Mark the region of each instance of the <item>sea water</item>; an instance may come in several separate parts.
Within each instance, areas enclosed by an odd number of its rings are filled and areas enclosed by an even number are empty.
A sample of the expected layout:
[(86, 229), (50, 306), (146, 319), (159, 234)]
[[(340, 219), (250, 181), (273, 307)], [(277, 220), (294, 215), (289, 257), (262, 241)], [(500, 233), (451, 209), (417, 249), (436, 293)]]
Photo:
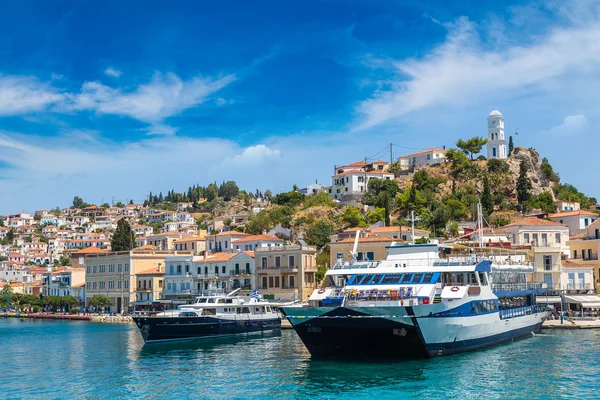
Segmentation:
[(82, 322), (25, 320), (0, 318), (0, 398), (29, 399), (116, 399), (120, 398), (169, 399), (197, 398), (202, 399), (382, 399), (521, 399), (600, 398), (600, 330), (561, 330), (545, 331), (530, 338), (467, 354), (424, 360), (395, 362), (313, 361), (294, 331), (286, 330), (281, 333), (164, 345), (145, 345), (134, 324), (106, 324)]

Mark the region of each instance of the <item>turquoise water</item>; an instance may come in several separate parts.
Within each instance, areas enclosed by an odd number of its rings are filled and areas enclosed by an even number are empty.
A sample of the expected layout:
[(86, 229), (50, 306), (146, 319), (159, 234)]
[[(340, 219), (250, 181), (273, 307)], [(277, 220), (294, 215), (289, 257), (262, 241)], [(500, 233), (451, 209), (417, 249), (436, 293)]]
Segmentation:
[(422, 399), (458, 398), (463, 399), (513, 399), (598, 398), (600, 387), (600, 330), (547, 331), (532, 338), (478, 352), (429, 360), (392, 363), (376, 363), (311, 361), (309, 354), (293, 331), (283, 331), (279, 334), (198, 343), (144, 346), (135, 326), (79, 322), (0, 319), (0, 398), (80, 399), (157, 398), (257, 399), (264, 398), (331, 399), (335, 398)]

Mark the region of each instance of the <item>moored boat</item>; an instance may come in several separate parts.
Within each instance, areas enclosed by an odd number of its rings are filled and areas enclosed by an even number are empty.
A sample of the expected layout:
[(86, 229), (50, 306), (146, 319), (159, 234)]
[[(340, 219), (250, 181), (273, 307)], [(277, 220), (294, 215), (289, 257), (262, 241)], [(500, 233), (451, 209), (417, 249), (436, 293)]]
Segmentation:
[(325, 274), (329, 286), (316, 290), (311, 297), (312, 307), (283, 307), (282, 310), (313, 357), (334, 356), (359, 356), (405, 358), (442, 356), (479, 349), (531, 335), (539, 330), (549, 314), (547, 307), (536, 304), (536, 295), (545, 292), (545, 284), (532, 282), (533, 267), (525, 261), (473, 253), (471, 248), (463, 255), (452, 254), (448, 246), (433, 244), (417, 245), (393, 245), (388, 247), (388, 255), (385, 260), (360, 262), (355, 260), (345, 263), (340, 261)]
[(268, 302), (261, 301), (256, 297), (245, 298), (238, 296), (233, 296), (233, 292), (227, 295), (198, 296), (192, 304), (179, 306), (177, 310), (170, 310), (150, 315), (132, 317), (139, 329), (146, 343), (150, 343), (220, 337), (239, 334), (270, 331), (280, 329), (281, 325), (281, 318), (279, 313), (274, 310)]

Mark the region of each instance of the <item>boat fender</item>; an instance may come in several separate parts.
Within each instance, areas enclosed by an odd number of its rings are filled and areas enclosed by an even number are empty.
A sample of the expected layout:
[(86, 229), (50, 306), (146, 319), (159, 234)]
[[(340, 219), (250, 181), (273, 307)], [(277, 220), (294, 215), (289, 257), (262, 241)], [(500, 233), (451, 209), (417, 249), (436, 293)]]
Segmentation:
[(457, 292), (459, 289), (460, 288), (456, 286), (454, 286), (449, 289), (453, 292)]
[(319, 289), (318, 292), (318, 294), (323, 294), (325, 291), (325, 289)]

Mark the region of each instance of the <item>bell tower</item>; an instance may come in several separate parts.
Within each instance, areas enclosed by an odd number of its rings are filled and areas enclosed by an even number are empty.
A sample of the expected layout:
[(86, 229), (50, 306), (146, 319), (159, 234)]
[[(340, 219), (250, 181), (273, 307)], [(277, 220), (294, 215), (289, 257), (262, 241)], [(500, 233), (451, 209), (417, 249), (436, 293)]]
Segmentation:
[(504, 118), (498, 110), (494, 109), (489, 115), (487, 119), (488, 123), (487, 159), (507, 159), (507, 148), (504, 132)]

